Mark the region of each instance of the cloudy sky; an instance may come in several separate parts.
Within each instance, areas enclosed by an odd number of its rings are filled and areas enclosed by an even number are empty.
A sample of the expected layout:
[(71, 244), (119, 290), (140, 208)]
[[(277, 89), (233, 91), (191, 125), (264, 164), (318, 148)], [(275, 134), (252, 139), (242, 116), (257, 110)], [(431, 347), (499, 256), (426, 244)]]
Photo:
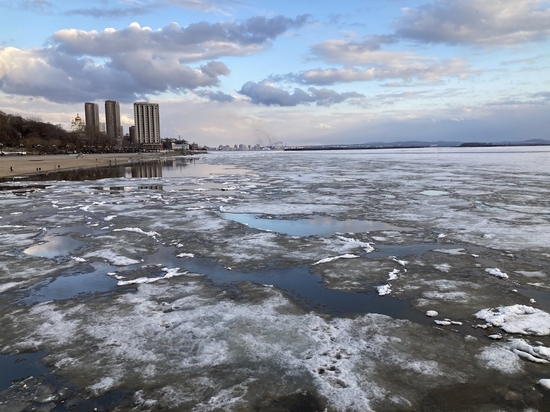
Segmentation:
[(124, 130), (133, 124), (133, 101), (148, 101), (160, 104), (162, 137), (180, 137), (210, 146), (239, 143), (252, 144), (280, 141), (287, 145), (419, 140), (495, 141), (540, 138), (550, 139), (550, 0), (343, 0), (339, 1), (319, 0), (0, 0), (0, 111), (34, 117), (69, 128), (71, 119), (83, 112), (84, 102), (96, 101), (104, 118), (104, 100), (119, 100)]

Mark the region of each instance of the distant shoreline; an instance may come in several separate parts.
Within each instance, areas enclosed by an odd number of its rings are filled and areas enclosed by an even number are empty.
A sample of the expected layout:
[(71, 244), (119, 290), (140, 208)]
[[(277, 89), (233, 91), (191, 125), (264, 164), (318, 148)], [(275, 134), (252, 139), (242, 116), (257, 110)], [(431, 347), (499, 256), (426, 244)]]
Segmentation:
[(382, 145), (378, 146), (360, 145), (349, 145), (351, 146), (342, 145), (305, 146), (293, 147), (285, 148), (284, 151), (318, 151), (341, 150), (370, 150), (393, 149), (411, 149), (434, 148), (459, 148), (488, 147), (532, 147), (543, 146), (550, 147), (550, 144), (546, 143), (535, 143), (527, 144), (529, 143), (520, 144), (522, 143), (500, 144), (478, 143), (463, 143), (459, 145), (440, 146), (422, 145)]

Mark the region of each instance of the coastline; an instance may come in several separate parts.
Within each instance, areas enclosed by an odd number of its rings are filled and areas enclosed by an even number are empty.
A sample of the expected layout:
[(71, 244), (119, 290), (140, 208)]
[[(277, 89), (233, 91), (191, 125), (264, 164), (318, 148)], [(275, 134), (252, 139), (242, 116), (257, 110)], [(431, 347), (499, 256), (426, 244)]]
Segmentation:
[(177, 154), (157, 153), (109, 153), (107, 154), (87, 154), (39, 155), (16, 155), (0, 156), (0, 179), (4, 180), (14, 178), (50, 173), (58, 171), (64, 171), (96, 167), (102, 167), (126, 165), (130, 165), (137, 162), (156, 160), (165, 157), (170, 157)]

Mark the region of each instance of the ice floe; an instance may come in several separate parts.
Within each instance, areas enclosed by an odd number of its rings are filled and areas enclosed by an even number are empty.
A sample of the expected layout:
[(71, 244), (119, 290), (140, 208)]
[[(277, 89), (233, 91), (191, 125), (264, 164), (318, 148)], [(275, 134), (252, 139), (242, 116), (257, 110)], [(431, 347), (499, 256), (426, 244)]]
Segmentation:
[(500, 344), (496, 343), (490, 346), (483, 348), (481, 352), (477, 357), (483, 365), (489, 368), (497, 370), (504, 373), (511, 374), (520, 372), (524, 369), (518, 356), (508, 349)]
[(84, 258), (99, 257), (107, 260), (113, 264), (117, 266), (127, 266), (135, 264), (140, 263), (138, 260), (119, 255), (113, 251), (108, 249), (98, 250), (99, 251), (90, 252), (84, 255)]
[(337, 235), (337, 239), (341, 240), (347, 244), (351, 247), (361, 247), (366, 253), (370, 253), (374, 251), (374, 247), (372, 247), (370, 243), (366, 242), (363, 242), (353, 238), (350, 238), (339, 235)]
[(542, 346), (531, 346), (529, 343), (522, 339), (513, 339), (509, 341), (509, 346), (512, 351), (520, 357), (535, 363), (550, 363), (550, 348)]
[(126, 280), (119, 280), (117, 284), (119, 286), (123, 286), (133, 284), (153, 283), (164, 279), (168, 279), (184, 275), (188, 273), (186, 272), (179, 273), (179, 268), (171, 268), (173, 269), (164, 268), (163, 270), (167, 273), (163, 276), (157, 277), (141, 277), (136, 279)]
[(139, 228), (135, 228), (129, 227), (127, 228), (120, 228), (112, 230), (115, 232), (120, 232), (124, 231), (129, 232), (133, 232), (146, 235), (152, 237), (156, 237), (160, 235), (157, 232), (153, 231), (146, 232)]
[(429, 310), (426, 312), (426, 316), (431, 317), (433, 317), (438, 316), (438, 312), (433, 310)]
[(550, 379), (540, 379), (537, 383), (541, 386), (545, 388), (550, 390)]
[(550, 335), (550, 314), (530, 306), (516, 304), (518, 305), (486, 309), (482, 310), (474, 314), (478, 319), (482, 319), (490, 324), (503, 330), (510, 333), (541, 336)]
[(382, 285), (377, 287), (378, 294), (381, 296), (387, 295), (391, 293), (391, 285), (387, 284), (386, 285)]
[(505, 279), (509, 278), (507, 274), (502, 272), (500, 269), (496, 268), (486, 268), (485, 271), (486, 272), (494, 276), (500, 278)]
[(434, 249), (435, 252), (437, 252), (452, 255), (465, 255), (466, 253), (465, 249), (461, 248), (450, 248), (448, 249)]
[(349, 254), (346, 254), (342, 255), (333, 257), (329, 257), (324, 259), (322, 259), (314, 263), (313, 265), (317, 265), (327, 263), (340, 259), (348, 259), (359, 258), (359, 256), (357, 255)]

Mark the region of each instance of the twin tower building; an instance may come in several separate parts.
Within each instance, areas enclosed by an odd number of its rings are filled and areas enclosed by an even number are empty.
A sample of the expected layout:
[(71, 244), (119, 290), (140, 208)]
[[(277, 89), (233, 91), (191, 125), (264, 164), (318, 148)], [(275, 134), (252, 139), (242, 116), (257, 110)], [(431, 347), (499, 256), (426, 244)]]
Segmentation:
[[(132, 143), (146, 150), (157, 150), (162, 148), (160, 133), (159, 105), (155, 103), (137, 102), (134, 105), (134, 126), (130, 127), (129, 134)], [(105, 119), (106, 133), (109, 138), (119, 141), (123, 138), (123, 127), (120, 120), (120, 109), (118, 101), (107, 100), (105, 103)], [(98, 104), (87, 102), (85, 105), (85, 118), (86, 130), (90, 132), (100, 132), (99, 111)]]

